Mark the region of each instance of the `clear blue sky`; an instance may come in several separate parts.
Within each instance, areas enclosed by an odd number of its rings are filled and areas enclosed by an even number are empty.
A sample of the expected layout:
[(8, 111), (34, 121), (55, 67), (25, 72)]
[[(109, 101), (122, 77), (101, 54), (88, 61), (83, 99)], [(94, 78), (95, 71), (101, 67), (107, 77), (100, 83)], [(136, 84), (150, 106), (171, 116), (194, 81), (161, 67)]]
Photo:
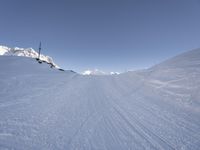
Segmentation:
[(37, 50), (40, 40), (43, 44), (43, 53), (54, 58), (55, 62), (62, 67), (66, 69), (72, 69), (79, 72), (88, 69), (97, 68), (106, 71), (122, 71), (148, 67), (159, 62), (184, 51), (200, 47), (200, 0), (0, 0), (0, 44), (12, 47), (32, 47)]

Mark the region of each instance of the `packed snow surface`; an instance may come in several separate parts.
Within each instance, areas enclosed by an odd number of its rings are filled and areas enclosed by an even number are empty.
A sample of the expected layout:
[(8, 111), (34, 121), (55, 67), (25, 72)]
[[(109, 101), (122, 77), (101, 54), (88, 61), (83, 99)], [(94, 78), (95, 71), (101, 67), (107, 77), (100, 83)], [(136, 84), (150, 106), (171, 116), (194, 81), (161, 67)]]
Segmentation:
[(19, 150), (83, 150), (127, 150), (152, 149), (165, 150), (178, 149), (198, 150), (200, 146), (200, 48), (183, 54), (166, 61), (151, 68), (143, 71), (128, 72), (123, 74), (111, 76), (83, 76), (70, 71), (63, 72), (55, 69), (51, 69), (48, 65), (44, 63), (40, 64), (34, 59), (22, 57), (10, 56), (0, 56), (0, 63), (0, 149)]

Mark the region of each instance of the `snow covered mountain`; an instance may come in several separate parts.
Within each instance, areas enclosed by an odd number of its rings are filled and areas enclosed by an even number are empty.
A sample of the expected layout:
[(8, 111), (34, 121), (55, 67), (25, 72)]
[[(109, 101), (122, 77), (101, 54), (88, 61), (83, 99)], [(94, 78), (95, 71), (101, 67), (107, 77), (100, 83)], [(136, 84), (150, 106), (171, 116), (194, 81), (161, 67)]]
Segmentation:
[(146, 70), (129, 72), (113, 76), (84, 76), (70, 71), (62, 72), (55, 69), (50, 69), (45, 63), (39, 64), (33, 59), (22, 57), (9, 56), (11, 57), (0, 56), (0, 149), (16, 149), (25, 150), (29, 149), (62, 150), (86, 149), (97, 150), (120, 150), (127, 149), (136, 150), (145, 149), (172, 150), (176, 149), (189, 150), (195, 150), (199, 149), (200, 143), (200, 66), (200, 49), (196, 49), (175, 57)]
[(111, 72), (109, 73), (96, 69), (92, 70), (86, 70), (81, 74), (86, 75), (117, 75), (120, 73), (116, 72)]
[[(34, 58), (38, 58), (38, 54), (34, 49), (30, 48), (20, 48), (16, 47), (14, 48), (10, 48), (6, 46), (1, 46), (0, 44), (0, 55), (15, 56), (21, 56)], [(53, 64), (56, 68), (60, 68), (53, 62), (53, 59), (51, 57), (43, 55), (42, 53), (40, 56), (40, 58), (41, 60), (46, 62), (49, 63)]]
[(86, 75), (106, 75), (106, 73), (97, 69), (93, 69), (95, 70), (86, 70), (81, 74)]

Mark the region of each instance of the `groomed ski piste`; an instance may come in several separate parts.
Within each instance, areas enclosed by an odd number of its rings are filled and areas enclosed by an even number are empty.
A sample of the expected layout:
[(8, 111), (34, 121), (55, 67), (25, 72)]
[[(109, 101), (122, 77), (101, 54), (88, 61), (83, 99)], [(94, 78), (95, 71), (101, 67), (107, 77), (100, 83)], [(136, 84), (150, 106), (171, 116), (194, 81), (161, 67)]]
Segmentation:
[(45, 63), (39, 64), (35, 59), (31, 58), (15, 56), (0, 56), (0, 149), (3, 150), (138, 150), (143, 149), (156, 150), (198, 150), (200, 147), (200, 49), (196, 49), (182, 54), (145, 70), (122, 73), (118, 75), (88, 76), (81, 75), (70, 71), (61, 71), (51, 68)]

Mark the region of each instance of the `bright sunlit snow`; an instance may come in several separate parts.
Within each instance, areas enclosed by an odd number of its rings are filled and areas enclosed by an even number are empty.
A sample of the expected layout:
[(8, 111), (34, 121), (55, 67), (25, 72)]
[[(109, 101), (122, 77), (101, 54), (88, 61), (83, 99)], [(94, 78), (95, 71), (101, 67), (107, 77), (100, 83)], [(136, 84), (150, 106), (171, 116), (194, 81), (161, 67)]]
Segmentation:
[[(10, 48), (6, 46), (1, 46), (0, 44), (0, 55), (13, 56), (21, 56), (34, 58), (38, 58), (38, 51), (37, 53), (34, 49), (30, 48), (20, 48), (16, 47), (14, 48)], [(59, 68), (53, 61), (51, 57), (43, 55), (42, 53), (40, 56), (40, 59), (49, 63), (51, 63), (57, 68)]]
[(83, 72), (81, 73), (84, 75), (117, 75), (121, 73), (117, 72), (109, 72), (109, 73), (96, 69), (92, 70), (86, 70)]

